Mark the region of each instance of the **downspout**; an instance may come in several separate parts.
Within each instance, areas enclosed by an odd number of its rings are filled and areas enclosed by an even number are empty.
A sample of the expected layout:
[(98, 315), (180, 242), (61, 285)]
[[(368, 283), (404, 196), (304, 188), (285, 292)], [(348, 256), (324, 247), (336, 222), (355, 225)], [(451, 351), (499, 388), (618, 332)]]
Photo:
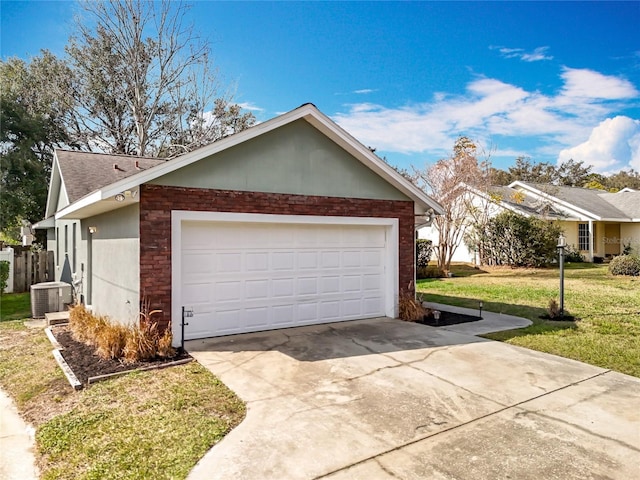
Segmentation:
[(589, 220), (588, 222), (589, 232), (589, 248), (590, 262), (592, 262), (593, 264), (594, 258), (594, 240), (595, 242), (593, 227), (593, 220)]

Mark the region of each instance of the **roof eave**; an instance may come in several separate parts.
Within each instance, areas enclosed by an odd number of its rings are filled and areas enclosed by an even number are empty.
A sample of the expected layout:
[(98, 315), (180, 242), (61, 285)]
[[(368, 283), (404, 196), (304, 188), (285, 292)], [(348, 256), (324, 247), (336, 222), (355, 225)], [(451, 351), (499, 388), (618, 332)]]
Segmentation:
[(589, 217), (590, 220), (601, 221), (601, 217), (594, 213), (579, 207), (569, 202), (565, 201), (520, 181), (515, 181), (508, 185), (512, 189), (514, 185), (518, 185), (528, 191), (565, 208), (573, 211), (583, 216)]

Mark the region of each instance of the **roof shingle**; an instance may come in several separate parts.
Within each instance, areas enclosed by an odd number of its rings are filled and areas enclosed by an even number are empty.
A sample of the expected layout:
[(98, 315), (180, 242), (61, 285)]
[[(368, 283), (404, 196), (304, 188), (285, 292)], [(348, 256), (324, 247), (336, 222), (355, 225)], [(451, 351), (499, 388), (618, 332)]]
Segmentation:
[(99, 189), (147, 169), (168, 161), (164, 159), (145, 157), (137, 157), (128, 155), (101, 154), (88, 152), (61, 150), (56, 150), (56, 155), (67, 194), (69, 202), (73, 203), (83, 197)]

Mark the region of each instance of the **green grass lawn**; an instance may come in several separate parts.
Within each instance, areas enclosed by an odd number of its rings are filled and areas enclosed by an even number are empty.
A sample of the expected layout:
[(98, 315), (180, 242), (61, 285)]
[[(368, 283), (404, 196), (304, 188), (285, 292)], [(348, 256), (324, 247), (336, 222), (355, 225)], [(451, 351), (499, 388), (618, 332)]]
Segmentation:
[(5, 293), (0, 296), (0, 321), (4, 321), (27, 318), (31, 316), (30, 293)]
[(475, 268), (462, 265), (452, 265), (453, 278), (419, 280), (416, 285), (425, 300), (477, 309), (479, 300), (484, 301), (484, 310), (520, 316), (532, 320), (534, 325), (524, 329), (485, 335), (489, 338), (581, 361), (605, 368), (640, 377), (640, 277), (615, 277), (608, 274), (606, 265), (582, 264), (570, 264), (565, 270), (565, 311), (579, 319), (575, 322), (562, 322), (546, 321), (538, 318), (546, 313), (550, 299), (559, 299), (559, 269), (543, 269)]
[(90, 479), (107, 478), (146, 479), (183, 479), (202, 456), (244, 418), (245, 406), (239, 398), (207, 370), (195, 362), (165, 369), (130, 374), (96, 384), (78, 392), (73, 391), (51, 354), (52, 347), (42, 328), (27, 328), (21, 320), (0, 321), (0, 385), (15, 401), (23, 417), (36, 428), (36, 456), (42, 479)]

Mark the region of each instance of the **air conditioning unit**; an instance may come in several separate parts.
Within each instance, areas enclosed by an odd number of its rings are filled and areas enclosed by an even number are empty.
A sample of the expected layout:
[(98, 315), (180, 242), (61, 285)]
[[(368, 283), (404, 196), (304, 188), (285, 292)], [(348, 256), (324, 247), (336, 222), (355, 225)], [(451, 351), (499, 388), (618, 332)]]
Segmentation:
[(51, 312), (57, 312), (64, 311), (66, 306), (70, 304), (72, 300), (71, 289), (71, 285), (65, 282), (46, 282), (42, 283), (31, 285), (31, 309), (33, 318), (44, 318), (45, 314)]

